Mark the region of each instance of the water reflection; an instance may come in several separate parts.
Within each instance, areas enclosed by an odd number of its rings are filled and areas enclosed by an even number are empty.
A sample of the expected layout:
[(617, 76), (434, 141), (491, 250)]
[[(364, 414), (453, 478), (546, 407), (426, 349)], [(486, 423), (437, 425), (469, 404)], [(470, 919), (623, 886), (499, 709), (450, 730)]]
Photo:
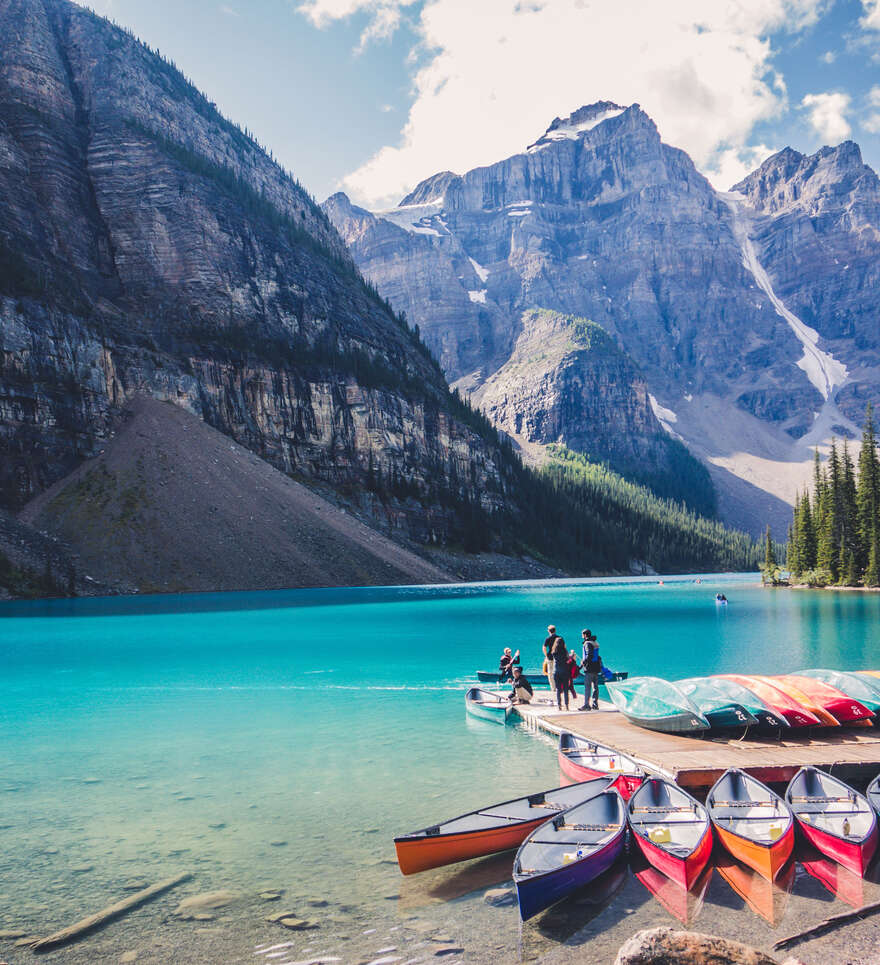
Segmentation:
[(680, 884), (672, 880), (653, 867), (640, 855), (633, 855), (633, 873), (639, 881), (670, 914), (689, 929), (700, 915), (708, 888), (713, 876), (713, 868), (708, 864), (689, 890), (685, 890)]
[(775, 928), (784, 918), (795, 877), (795, 863), (791, 859), (772, 882), (726, 853), (720, 853), (716, 856), (715, 865), (719, 874), (730, 886), (736, 894), (744, 900), (749, 908)]

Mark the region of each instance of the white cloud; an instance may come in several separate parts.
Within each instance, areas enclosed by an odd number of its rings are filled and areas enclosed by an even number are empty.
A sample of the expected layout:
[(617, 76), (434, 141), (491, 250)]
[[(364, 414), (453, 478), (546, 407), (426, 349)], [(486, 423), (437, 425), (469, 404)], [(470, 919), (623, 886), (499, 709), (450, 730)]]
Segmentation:
[(713, 160), (712, 167), (702, 171), (717, 189), (726, 191), (732, 186), (740, 181), (748, 174), (755, 170), (761, 163), (778, 150), (763, 144), (742, 148), (731, 148), (718, 152)]
[(868, 132), (876, 134), (880, 133), (880, 85), (873, 86), (867, 96), (867, 101), (869, 109), (869, 113), (861, 125)]
[(360, 52), (371, 42), (388, 38), (394, 33), (400, 23), (402, 9), (418, 2), (418, 0), (303, 0), (297, 7), (298, 11), (308, 18), (315, 27), (323, 28), (338, 20), (345, 20), (356, 14), (366, 14), (368, 18), (367, 26), (362, 32), (356, 52)]
[(846, 118), (851, 102), (851, 96), (841, 91), (806, 95), (801, 102), (801, 106), (808, 111), (810, 122), (818, 134), (829, 144), (835, 144), (848, 138), (851, 133), (851, 126)]
[(866, 29), (880, 30), (880, 0), (862, 0), (862, 4), (864, 11), (864, 15), (861, 21), (861, 25)]
[(836, 59), (836, 52), (829, 50), (824, 53), (820, 58), (822, 62), (829, 65), (834, 63)]
[(222, 4), (219, 9), (224, 15), (236, 18), (240, 16), (237, 10), (230, 6), (225, 4)]
[[(361, 202), (377, 205), (398, 199), (418, 180), (443, 169), (462, 171), (520, 151), (542, 133), (552, 118), (602, 98), (626, 105), (637, 101), (656, 122), (666, 142), (684, 148), (715, 181), (737, 171), (754, 125), (779, 113), (786, 104), (784, 80), (772, 71), (769, 33), (783, 29), (795, 31), (817, 22), (826, 0), (677, 0), (673, 3), (646, 3), (642, 0), (544, 0), (543, 4), (504, 0), (425, 0), (416, 27), (421, 39), (421, 65), (414, 77), (414, 100), (398, 144), (387, 145), (343, 181), (343, 186)], [(412, 0), (304, 0), (298, 9), (319, 27), (360, 12), (377, 20), (381, 11), (394, 4), (400, 10)]]

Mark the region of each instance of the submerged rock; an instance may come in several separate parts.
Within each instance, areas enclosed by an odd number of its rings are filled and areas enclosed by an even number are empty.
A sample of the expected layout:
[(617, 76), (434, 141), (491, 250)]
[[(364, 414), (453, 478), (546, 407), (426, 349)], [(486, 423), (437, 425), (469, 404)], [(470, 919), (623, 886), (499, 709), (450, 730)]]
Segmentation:
[(269, 902), (278, 900), (282, 897), (281, 892), (273, 891), (265, 891), (258, 894), (261, 900)]
[(295, 917), (282, 917), (277, 922), (289, 930), (310, 930), (317, 929), (319, 926), (317, 922), (304, 919), (300, 919)]
[(639, 931), (622, 945), (615, 960), (615, 965), (780, 965), (777, 960), (756, 949), (736, 941), (689, 931), (677, 931), (668, 927), (658, 927)]
[(220, 891), (204, 893), (192, 896), (181, 901), (174, 914), (186, 920), (207, 920), (198, 916), (206, 913), (208, 909), (214, 909), (226, 906), (239, 898), (238, 894), (228, 891)]
[(490, 905), (495, 906), (506, 906), (516, 904), (516, 896), (513, 888), (494, 888), (486, 891), (483, 896), (485, 902)]

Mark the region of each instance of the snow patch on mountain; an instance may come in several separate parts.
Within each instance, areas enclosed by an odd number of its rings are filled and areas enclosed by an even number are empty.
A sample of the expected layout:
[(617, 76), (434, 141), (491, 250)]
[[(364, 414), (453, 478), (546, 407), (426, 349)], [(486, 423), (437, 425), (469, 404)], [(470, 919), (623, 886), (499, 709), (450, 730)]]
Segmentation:
[(758, 286), (768, 297), (779, 315), (786, 321), (804, 348), (804, 355), (797, 363), (826, 401), (830, 399), (835, 391), (847, 382), (848, 371), (845, 365), (830, 354), (818, 348), (819, 334), (789, 310), (775, 292), (767, 273), (759, 261), (750, 233), (752, 214), (745, 202), (745, 196), (736, 192), (717, 192), (732, 212), (732, 228), (734, 236), (740, 246), (744, 265), (754, 278)]
[(475, 259), (469, 257), (468, 259), (475, 272), (484, 284), (487, 280), (490, 273), (488, 269), (479, 264)]
[(404, 205), (376, 213), (377, 217), (384, 219), (411, 233), (441, 237), (441, 232), (432, 224), (442, 210), (443, 199), (436, 199), (422, 204)]

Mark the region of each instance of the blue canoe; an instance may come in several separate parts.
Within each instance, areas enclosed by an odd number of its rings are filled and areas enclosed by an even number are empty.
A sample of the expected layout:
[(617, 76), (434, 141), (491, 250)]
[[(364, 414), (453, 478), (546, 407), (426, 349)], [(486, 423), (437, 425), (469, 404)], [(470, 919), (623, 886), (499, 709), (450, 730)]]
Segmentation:
[(566, 897), (575, 890), (593, 880), (611, 867), (624, 850), (626, 831), (626, 807), (616, 790), (606, 789), (584, 802), (563, 812), (540, 826), (524, 841), (516, 855), (513, 877), (517, 890), (521, 918), (525, 921)]

